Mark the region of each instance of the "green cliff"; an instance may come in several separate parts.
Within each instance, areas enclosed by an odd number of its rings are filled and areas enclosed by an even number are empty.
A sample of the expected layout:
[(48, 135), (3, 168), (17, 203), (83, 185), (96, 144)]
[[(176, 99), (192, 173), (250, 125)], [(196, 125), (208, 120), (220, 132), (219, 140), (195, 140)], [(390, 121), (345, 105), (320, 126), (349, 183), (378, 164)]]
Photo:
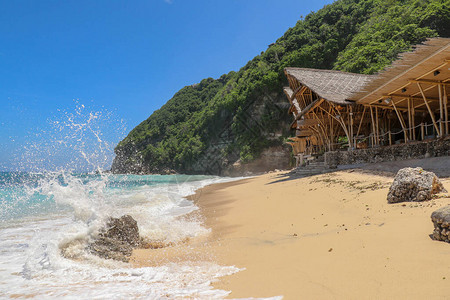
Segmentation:
[(412, 45), (422, 42), (428, 37), (441, 36), (450, 37), (450, 0), (338, 0), (318, 11), (309, 14), (264, 51), (251, 60), (237, 72), (231, 72), (216, 79), (204, 79), (198, 84), (185, 87), (178, 92), (163, 106), (130, 132), (126, 138), (118, 144), (115, 150), (116, 156), (111, 169), (116, 173), (165, 173), (169, 172), (219, 174), (239, 174), (245, 171), (263, 171), (277, 166), (286, 167), (289, 160), (289, 148), (284, 145), (285, 138), (290, 136), (289, 125), (291, 119), (287, 112), (289, 105), (281, 89), (287, 84), (283, 71), (285, 67), (301, 67), (339, 70), (360, 73), (372, 74), (384, 68), (397, 58), (398, 53), (410, 50)]

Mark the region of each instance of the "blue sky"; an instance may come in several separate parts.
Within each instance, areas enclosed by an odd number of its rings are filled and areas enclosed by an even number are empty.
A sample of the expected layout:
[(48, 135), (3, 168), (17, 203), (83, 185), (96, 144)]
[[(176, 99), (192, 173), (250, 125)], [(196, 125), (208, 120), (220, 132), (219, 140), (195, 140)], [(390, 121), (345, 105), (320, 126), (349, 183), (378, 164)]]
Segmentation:
[[(208, 77), (216, 78), (232, 70), (236, 71), (266, 48), (299, 20), (300, 16), (319, 9), (334, 1), (272, 0), (143, 0), (129, 1), (101, 0), (53, 0), (0, 0), (0, 170), (26, 169), (40, 161), (39, 166), (64, 167), (77, 155), (72, 151), (92, 151), (98, 138), (92, 132), (102, 132), (101, 140), (111, 148), (133, 128), (148, 117), (184, 86), (190, 85)], [(85, 131), (83, 143), (69, 126), (59, 127), (71, 113), (87, 120), (92, 113), (98, 113), (95, 126)], [(110, 161), (112, 151), (103, 149)], [(79, 168), (86, 168), (81, 162)]]

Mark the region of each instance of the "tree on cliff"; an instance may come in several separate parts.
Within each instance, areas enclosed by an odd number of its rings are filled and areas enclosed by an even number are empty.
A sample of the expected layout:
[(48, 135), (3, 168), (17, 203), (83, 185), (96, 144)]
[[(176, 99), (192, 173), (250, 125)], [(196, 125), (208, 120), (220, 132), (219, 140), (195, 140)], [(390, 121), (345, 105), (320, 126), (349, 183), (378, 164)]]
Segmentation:
[(397, 58), (398, 53), (410, 50), (411, 46), (424, 41), (427, 37), (450, 36), (450, 0), (338, 0), (318, 11), (310, 13), (291, 28), (265, 51), (255, 57), (237, 72), (231, 72), (215, 80), (210, 78), (202, 80), (199, 84), (185, 87), (178, 92), (163, 106), (135, 128), (129, 134), (115, 149), (116, 155), (112, 168), (114, 172), (135, 172), (158, 173), (170, 170), (186, 173), (218, 173), (238, 159), (245, 163), (257, 158), (265, 148), (282, 144), (289, 133), (289, 117), (286, 113), (286, 101), (281, 89), (286, 84), (283, 69), (288, 66), (339, 70), (359, 73), (372, 74), (384, 68)]

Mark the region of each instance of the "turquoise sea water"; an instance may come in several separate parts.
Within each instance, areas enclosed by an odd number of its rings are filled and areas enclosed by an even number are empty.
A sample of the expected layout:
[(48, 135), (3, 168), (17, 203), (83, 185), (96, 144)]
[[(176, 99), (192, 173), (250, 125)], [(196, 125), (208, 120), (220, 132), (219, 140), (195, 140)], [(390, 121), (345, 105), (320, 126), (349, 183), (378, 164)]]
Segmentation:
[[(125, 299), (129, 298), (168, 299), (185, 297), (205, 299), (223, 298), (228, 292), (212, 289), (210, 283), (214, 278), (235, 272), (237, 268), (218, 265), (210, 262), (186, 262), (151, 268), (131, 268), (128, 264), (99, 258), (84, 251), (86, 243), (110, 215), (117, 217), (129, 213), (138, 221), (140, 233), (146, 238), (171, 243), (176, 243), (210, 233), (199, 220), (192, 219), (186, 220), (179, 217), (197, 209), (193, 202), (185, 198), (199, 188), (211, 183), (227, 181), (231, 179), (210, 176), (78, 174), (61, 171), (38, 173), (0, 173), (0, 298), (33, 296), (38, 299), (56, 298), (75, 299)], [(66, 255), (62, 256), (62, 249)]]
[[(81, 192), (86, 198), (95, 197), (100, 192), (110, 197), (104, 201), (111, 200), (114, 194), (122, 194), (148, 187), (157, 186), (175, 185), (180, 188), (183, 184), (196, 183), (213, 179), (215, 177), (198, 175), (141, 175), (83, 174), (59, 172), (34, 173), (18, 172), (0, 172), (0, 198), (1, 202), (0, 211), (0, 222), (4, 222), (8, 220), (28, 216), (44, 215), (53, 212), (63, 211), (68, 209), (67, 203), (59, 203), (55, 200), (57, 189), (64, 189), (67, 193), (68, 197), (72, 196), (71, 193)], [(100, 191), (98, 185), (103, 189)]]

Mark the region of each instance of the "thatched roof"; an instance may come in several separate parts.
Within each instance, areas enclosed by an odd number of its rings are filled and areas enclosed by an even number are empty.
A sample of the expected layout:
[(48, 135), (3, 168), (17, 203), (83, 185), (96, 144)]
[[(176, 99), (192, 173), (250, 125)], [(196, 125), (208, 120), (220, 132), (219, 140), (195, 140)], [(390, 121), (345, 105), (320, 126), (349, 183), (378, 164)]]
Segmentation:
[[(420, 96), (417, 86), (411, 79), (416, 79), (445, 82), (449, 80), (449, 71), (448, 64), (450, 61), (450, 38), (433, 38), (428, 40), (424, 43), (413, 47), (414, 51), (404, 53), (399, 55), (399, 59), (393, 63), (360, 89), (355, 91), (350, 97), (362, 104), (369, 104), (386, 97), (387, 94), (398, 94), (406, 97), (411, 96)], [(438, 97), (437, 90), (431, 90), (427, 93), (427, 97)], [(434, 70), (439, 70), (439, 74), (434, 74)]]
[(330, 70), (313, 69), (303, 68), (285, 68), (285, 72), (286, 76), (294, 77), (299, 83), (309, 88), (321, 98), (334, 103), (347, 105), (353, 103), (351, 96), (353, 93), (357, 91), (369, 81), (373, 79), (373, 75), (366, 75)]
[(289, 101), (292, 97), (293, 92), (291, 88), (289, 87), (284, 87), (283, 90), (285, 94), (288, 97)]

